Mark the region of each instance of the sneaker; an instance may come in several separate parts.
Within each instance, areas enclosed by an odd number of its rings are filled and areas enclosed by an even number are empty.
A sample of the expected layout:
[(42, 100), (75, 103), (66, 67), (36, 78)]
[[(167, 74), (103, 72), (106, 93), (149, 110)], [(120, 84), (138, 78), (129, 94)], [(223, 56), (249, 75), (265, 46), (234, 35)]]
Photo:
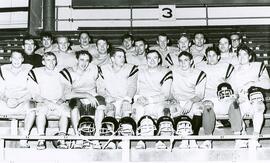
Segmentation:
[(208, 140), (204, 141), (200, 146), (200, 148), (205, 149), (211, 149), (212, 147), (212, 141)]
[(224, 126), (220, 121), (216, 121), (216, 123), (215, 127), (218, 128), (223, 128)]
[(251, 148), (261, 148), (262, 146), (258, 141), (257, 139), (252, 139), (248, 141), (248, 147)]
[(189, 140), (182, 140), (181, 144), (179, 146), (180, 149), (188, 149), (189, 147)]
[(243, 148), (247, 148), (247, 141), (245, 140), (235, 140), (235, 148), (238, 149)]
[(59, 146), (58, 144), (57, 148), (62, 149), (67, 149), (68, 147), (65, 141), (66, 140), (59, 140)]
[(141, 140), (137, 143), (136, 148), (137, 149), (146, 149), (146, 147), (145, 143)]
[(45, 140), (38, 140), (37, 147), (38, 150), (42, 150), (46, 149), (46, 145)]
[(196, 140), (189, 140), (189, 148), (198, 148), (198, 146)]
[(113, 142), (109, 142), (109, 144), (104, 148), (107, 149), (116, 149), (116, 144)]
[(83, 140), (76, 140), (74, 145), (73, 148), (76, 149), (82, 149), (83, 147)]
[(92, 145), (93, 149), (101, 149), (102, 148), (99, 141), (98, 140), (94, 140), (93, 142), (92, 140), (92, 142), (93, 147)]
[(162, 141), (158, 141), (155, 145), (155, 148), (158, 149), (166, 149), (167, 147)]
[(27, 141), (28, 140), (20, 140), (20, 148), (30, 148), (30, 146)]

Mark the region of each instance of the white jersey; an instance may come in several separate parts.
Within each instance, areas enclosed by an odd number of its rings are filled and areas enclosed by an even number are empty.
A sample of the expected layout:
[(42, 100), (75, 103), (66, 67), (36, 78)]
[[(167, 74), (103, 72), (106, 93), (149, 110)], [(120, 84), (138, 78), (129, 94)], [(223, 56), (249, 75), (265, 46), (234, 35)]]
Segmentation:
[(172, 72), (167, 68), (160, 66), (155, 69), (149, 69), (147, 65), (140, 65), (139, 68), (137, 90), (137, 97), (143, 96), (147, 98), (152, 100), (153, 103), (157, 102), (161, 102), (167, 99), (168, 98), (172, 80)]
[(58, 50), (58, 45), (56, 44), (52, 44), (52, 46), (47, 49), (46, 49), (43, 47), (40, 48), (35, 51), (35, 54), (38, 54), (42, 56), (45, 54), (43, 53), (49, 52), (53, 52)]
[(203, 98), (205, 90), (206, 79), (206, 75), (203, 71), (193, 68), (187, 71), (183, 71), (181, 68), (181, 67), (176, 66), (172, 66), (171, 68), (173, 77), (171, 92), (174, 98), (178, 101), (186, 101), (196, 96)]
[[(165, 48), (165, 50), (160, 48), (160, 46), (156, 45), (155, 46), (148, 48), (151, 50), (155, 50), (159, 52), (161, 54), (162, 58), (162, 65), (166, 67), (167, 67), (171, 66), (175, 64), (174, 61), (175, 63), (174, 58), (174, 54), (175, 56), (178, 52), (179, 54), (179, 49), (176, 47), (168, 46), (166, 50)], [(172, 57), (173, 55), (173, 59)]]
[(64, 81), (67, 86), (67, 93), (70, 92), (84, 93), (88, 93), (94, 96), (98, 95), (97, 94), (96, 87), (96, 81), (98, 77), (98, 70), (97, 66), (90, 63), (87, 68), (83, 73), (79, 73), (75, 70), (77, 70), (77, 66), (71, 68), (67, 68), (63, 69), (60, 73), (63, 77)]
[(136, 51), (135, 47), (131, 47), (131, 48), (127, 50), (124, 46), (120, 45), (122, 46), (116, 47), (122, 49), (126, 52), (126, 56), (132, 55), (136, 55)]
[(110, 57), (110, 54), (101, 54), (103, 55), (98, 54), (94, 56), (93, 55), (93, 59), (92, 63), (98, 66), (100, 66), (108, 64), (112, 64)]
[(212, 44), (204, 44), (202, 49), (200, 50), (197, 49), (195, 45), (192, 45), (190, 48), (190, 53), (192, 54), (194, 62), (194, 64), (196, 64), (203, 61), (204, 57), (206, 56), (205, 52), (207, 48), (212, 46)]
[(129, 64), (124, 64), (122, 68), (118, 71), (114, 70), (111, 64), (107, 64), (100, 67), (99, 68), (99, 79), (100, 85), (99, 83), (100, 88), (98, 89), (99, 93), (105, 97), (111, 97), (115, 98), (119, 100), (123, 100), (126, 97), (133, 98), (136, 92), (138, 66)]
[[(246, 65), (239, 65), (235, 67), (235, 71), (233, 72), (232, 77), (230, 81), (234, 90), (237, 92), (247, 91), (248, 87), (253, 86), (261, 87), (265, 89), (270, 89), (270, 82), (269, 75), (267, 71), (266, 67), (263, 63), (259, 62), (252, 62)], [(248, 83), (253, 82), (252, 86)]]
[(84, 50), (89, 52), (92, 56), (96, 56), (98, 52), (97, 53), (97, 49), (96, 44), (92, 43), (93, 44), (89, 44), (89, 46), (85, 48), (80, 45), (72, 45), (71, 48), (74, 52), (80, 51)]
[(232, 52), (228, 53), (222, 53), (221, 56), (220, 61), (218, 62), (223, 63), (228, 63), (234, 65), (234, 66), (239, 64), (239, 61), (237, 56), (236, 53), (230, 53)]
[(36, 96), (40, 96), (48, 100), (50, 100), (54, 102), (56, 102), (64, 96), (64, 85), (61, 81), (61, 76), (59, 72), (55, 70), (53, 71), (47, 71), (45, 67), (41, 67), (39, 68), (35, 68), (33, 69), (29, 72), (28, 85), (31, 91), (33, 99), (34, 97), (34, 100)]
[(127, 55), (126, 57), (127, 63), (135, 65), (146, 65), (147, 63), (146, 57), (145, 54), (141, 55), (134, 54), (130, 55)]
[(73, 67), (77, 64), (77, 60), (74, 52), (70, 50), (66, 52), (62, 52), (58, 50), (59, 51), (55, 51), (54, 54), (56, 55), (57, 59), (57, 64), (56, 68), (59, 72), (60, 71), (65, 68)]
[(29, 90), (27, 88), (27, 80), (28, 74), (32, 67), (32, 65), (28, 64), (22, 64), (19, 72), (13, 72), (12, 69), (13, 69), (11, 64), (5, 64), (7, 65), (2, 65), (0, 68), (0, 91), (1, 95), (3, 95), (8, 98), (21, 98), (28, 94), (29, 92)]
[(196, 67), (206, 73), (207, 78), (206, 82), (205, 95), (205, 99), (213, 98), (217, 97), (217, 89), (218, 85), (226, 81), (231, 75), (234, 69), (233, 65), (226, 63), (222, 63), (218, 62), (217, 64), (213, 65), (208, 64), (205, 62), (201, 62), (201, 63), (196, 65)]

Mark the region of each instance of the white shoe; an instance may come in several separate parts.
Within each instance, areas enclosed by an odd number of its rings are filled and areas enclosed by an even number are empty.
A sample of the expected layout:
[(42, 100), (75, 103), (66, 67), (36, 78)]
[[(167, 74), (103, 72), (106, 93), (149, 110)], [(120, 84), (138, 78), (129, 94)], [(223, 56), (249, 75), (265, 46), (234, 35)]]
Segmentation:
[(117, 148), (119, 149), (123, 149), (123, 145), (122, 141), (118, 143)]
[(188, 149), (189, 147), (189, 140), (182, 140), (181, 144), (179, 146), (180, 149)]
[(145, 143), (141, 140), (137, 143), (136, 148), (137, 149), (146, 149), (146, 147)]
[(76, 140), (74, 145), (73, 148), (76, 149), (82, 149), (83, 147), (83, 140)]
[(20, 148), (30, 148), (30, 145), (29, 145), (27, 140), (20, 140)]
[(238, 149), (243, 148), (247, 148), (247, 141), (245, 140), (235, 140), (235, 148)]
[(162, 141), (158, 141), (155, 145), (155, 148), (158, 149), (166, 149), (167, 147)]
[(248, 141), (248, 147), (251, 148), (261, 148), (262, 146), (258, 141), (257, 139), (252, 139)]
[(198, 146), (196, 140), (189, 140), (189, 148), (198, 148)]
[(200, 146), (200, 148), (205, 149), (211, 149), (212, 147), (212, 141), (208, 140), (204, 141)]

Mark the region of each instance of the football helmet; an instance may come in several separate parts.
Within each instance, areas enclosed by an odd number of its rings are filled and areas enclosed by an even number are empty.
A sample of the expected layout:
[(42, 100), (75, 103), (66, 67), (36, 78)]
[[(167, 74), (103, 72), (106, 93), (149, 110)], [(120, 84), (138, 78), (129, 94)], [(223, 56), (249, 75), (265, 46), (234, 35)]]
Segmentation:
[(124, 136), (131, 136), (135, 135), (136, 127), (136, 122), (130, 117), (124, 117), (120, 119), (119, 122), (119, 129), (118, 131), (119, 135)]
[(173, 119), (168, 116), (164, 116), (160, 117), (157, 121), (158, 133), (157, 135), (173, 135), (175, 130), (174, 129), (174, 123)]
[(95, 133), (95, 129), (96, 131), (95, 126), (94, 119), (89, 116), (82, 116), (79, 121), (78, 128), (78, 130), (81, 135), (88, 136), (93, 136)]
[(174, 120), (175, 124), (176, 132), (175, 131), (176, 135), (178, 135), (185, 136), (193, 134), (192, 127), (191, 119), (187, 116), (183, 115), (181, 116), (175, 117)]
[(251, 103), (255, 103), (262, 102), (264, 101), (264, 97), (262, 88), (258, 87), (250, 87), (248, 90), (248, 99), (249, 99)]
[(153, 136), (155, 135), (155, 131), (157, 130), (155, 121), (154, 120), (151, 116), (147, 115), (144, 116), (139, 119), (138, 123), (137, 127), (138, 125), (137, 131), (138, 135), (143, 136)]
[(100, 135), (103, 136), (110, 136), (115, 134), (115, 132), (117, 132), (119, 125), (118, 121), (113, 117), (109, 116), (107, 117), (106, 117), (102, 120), (101, 124)]
[(217, 95), (219, 100), (231, 97), (232, 94), (233, 96), (234, 92), (230, 84), (225, 82), (220, 84), (219, 84), (217, 88)]

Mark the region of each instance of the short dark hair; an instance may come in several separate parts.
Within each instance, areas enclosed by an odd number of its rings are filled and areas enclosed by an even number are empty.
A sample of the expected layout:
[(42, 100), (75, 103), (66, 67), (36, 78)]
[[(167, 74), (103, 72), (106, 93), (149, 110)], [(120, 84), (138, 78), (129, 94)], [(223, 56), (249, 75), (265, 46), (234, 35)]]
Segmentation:
[(192, 54), (186, 51), (182, 51), (178, 56), (178, 60), (181, 56), (187, 56), (191, 61), (193, 58)]
[(158, 65), (162, 65), (162, 57), (160, 53), (156, 50), (150, 50), (146, 53), (146, 57), (151, 53), (155, 53), (159, 56), (158, 57), (160, 60), (158, 64)]
[(92, 56), (89, 52), (85, 50), (83, 50), (75, 52), (76, 56), (76, 57), (78, 60), (80, 56), (83, 55), (87, 55), (89, 58), (89, 63), (92, 62)]
[(127, 33), (121, 36), (121, 39), (122, 43), (125, 39), (130, 38), (133, 42), (134, 40), (134, 38), (132, 34)]
[(208, 52), (213, 51), (218, 55), (216, 56), (220, 56), (220, 50), (215, 46), (210, 46), (212, 47), (208, 47), (205, 51), (206, 57), (208, 54)]
[(88, 31), (81, 31), (79, 34), (79, 38), (80, 38), (82, 34), (86, 34), (89, 38), (91, 43), (93, 40), (93, 39), (90, 35)]
[(179, 37), (177, 41), (178, 43), (179, 41), (182, 37), (183, 37), (187, 38), (190, 42), (190, 36), (186, 33), (180, 33)]
[(52, 52), (45, 52), (43, 56), (42, 55), (42, 59), (43, 61), (46, 57), (50, 56), (54, 56), (54, 57), (56, 60), (57, 63), (57, 58), (55, 54)]
[(239, 55), (239, 51), (242, 50), (246, 52), (247, 52), (248, 55), (251, 56), (250, 62), (251, 60), (252, 62), (255, 58), (255, 55), (253, 50), (249, 48), (246, 44), (240, 44), (237, 49), (237, 58)]
[(26, 40), (33, 40), (35, 46), (36, 44), (36, 42), (34, 38), (29, 36), (27, 36), (23, 38), (23, 45), (24, 45)]
[(50, 32), (41, 32), (40, 37), (41, 39), (46, 38), (51, 38), (49, 39), (53, 40), (53, 36), (52, 35)]
[(96, 41), (95, 43), (97, 44), (100, 40), (103, 40), (104, 41), (109, 45), (107, 38), (102, 36), (103, 37), (99, 37)]

